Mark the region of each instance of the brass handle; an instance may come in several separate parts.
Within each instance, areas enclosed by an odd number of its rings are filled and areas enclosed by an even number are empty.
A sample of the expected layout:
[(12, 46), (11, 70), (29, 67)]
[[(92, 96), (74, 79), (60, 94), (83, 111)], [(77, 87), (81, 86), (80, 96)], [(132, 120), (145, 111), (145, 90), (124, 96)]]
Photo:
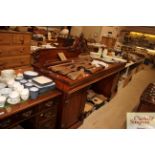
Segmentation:
[(47, 107), (51, 107), (53, 105), (53, 101), (49, 102), (44, 105)]
[(23, 117), (27, 117), (31, 116), (32, 112), (33, 111), (29, 111), (22, 114)]
[(44, 117), (44, 114), (42, 113), (41, 112), (40, 117)]

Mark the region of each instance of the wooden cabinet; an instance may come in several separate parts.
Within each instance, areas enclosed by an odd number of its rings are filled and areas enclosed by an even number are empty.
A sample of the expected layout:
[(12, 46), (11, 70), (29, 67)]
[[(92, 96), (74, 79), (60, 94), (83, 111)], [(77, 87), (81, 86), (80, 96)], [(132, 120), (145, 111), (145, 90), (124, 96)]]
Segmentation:
[(61, 114), (61, 118), (62, 118), (60, 123), (58, 124), (60, 124), (60, 128), (75, 128), (79, 126), (79, 124), (81, 124), (83, 120), (80, 118), (82, 118), (83, 110), (85, 105), (87, 92), (87, 87), (85, 88), (80, 90), (70, 95), (64, 95), (63, 102), (62, 101), (63, 107)]
[(57, 109), (60, 101), (60, 97), (61, 93), (57, 90), (54, 90), (38, 97), (37, 99), (33, 100), (29, 100), (24, 103), (20, 103), (16, 105), (13, 105), (9, 107), (9, 112), (7, 107), (2, 109), (0, 109), (0, 129), (7, 128), (12, 128), (19, 124), (23, 126), (25, 128), (33, 128), (37, 129), (42, 128), (40, 129), (48, 128), (52, 129), (57, 127)]
[(30, 49), (31, 35), (30, 33), (12, 32), (0, 31), (0, 70), (4, 69), (20, 67), (21, 66), (26, 66), (30, 65)]
[(58, 109), (58, 128), (76, 128), (80, 126), (83, 122), (84, 120), (83, 114), (87, 96), (87, 89), (91, 87), (97, 92), (102, 94), (108, 98), (109, 100), (113, 96), (114, 96), (117, 90), (117, 85), (119, 77), (119, 72), (124, 69), (125, 64), (121, 63), (109, 64), (108, 68), (103, 68), (92, 74), (91, 74), (85, 78), (77, 80), (72, 80), (58, 73), (53, 72), (48, 68), (48, 64), (46, 67), (45, 65), (48, 61), (51, 62), (57, 60), (57, 53), (61, 51), (65, 54), (68, 59), (75, 59), (78, 57), (80, 50), (76, 51), (75, 49), (67, 49), (62, 48), (64, 49), (43, 49), (39, 50), (34, 54), (34, 58), (35, 62), (33, 65), (34, 69), (35, 70), (51, 78), (55, 81), (57, 88), (62, 91), (62, 95), (61, 104), (59, 104)]

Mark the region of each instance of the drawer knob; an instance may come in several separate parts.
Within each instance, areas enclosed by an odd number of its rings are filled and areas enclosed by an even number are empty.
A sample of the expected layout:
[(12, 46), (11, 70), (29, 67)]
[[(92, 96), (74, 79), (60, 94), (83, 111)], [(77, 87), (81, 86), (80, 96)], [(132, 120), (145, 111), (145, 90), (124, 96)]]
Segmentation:
[(47, 107), (51, 107), (53, 104), (53, 102), (48, 102), (50, 103), (46, 103), (45, 106)]
[(31, 116), (32, 112), (33, 111), (29, 111), (22, 114), (23, 117), (27, 117)]
[(42, 113), (41, 112), (40, 117), (43, 117), (45, 115)]

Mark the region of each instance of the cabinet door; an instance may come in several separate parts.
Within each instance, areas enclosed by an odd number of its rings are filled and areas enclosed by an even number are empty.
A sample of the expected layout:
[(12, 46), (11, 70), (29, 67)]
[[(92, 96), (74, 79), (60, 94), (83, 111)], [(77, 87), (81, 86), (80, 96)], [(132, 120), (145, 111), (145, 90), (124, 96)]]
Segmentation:
[(77, 123), (83, 122), (81, 120), (81, 118), (83, 113), (84, 107), (86, 100), (86, 95), (87, 91), (86, 91), (87, 89), (85, 88), (83, 89), (78, 91), (74, 93), (69, 96), (67, 96), (67, 101), (65, 98), (64, 100), (65, 102), (63, 103), (62, 112), (61, 124), (61, 128), (70, 128), (76, 124)]

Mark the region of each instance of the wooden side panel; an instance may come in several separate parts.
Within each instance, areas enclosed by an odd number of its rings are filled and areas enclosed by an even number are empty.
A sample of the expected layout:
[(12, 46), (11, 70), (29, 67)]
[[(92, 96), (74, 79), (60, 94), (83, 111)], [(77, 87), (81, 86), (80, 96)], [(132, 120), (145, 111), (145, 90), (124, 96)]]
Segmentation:
[(67, 96), (65, 97), (67, 100), (65, 100), (64, 101), (62, 109), (61, 122), (60, 126), (62, 127), (60, 128), (70, 128), (77, 123), (80, 122), (82, 123), (81, 116), (84, 109), (84, 107), (86, 100), (86, 88), (83, 89), (78, 91), (79, 92), (74, 93), (68, 97), (68, 100), (67, 98)]

